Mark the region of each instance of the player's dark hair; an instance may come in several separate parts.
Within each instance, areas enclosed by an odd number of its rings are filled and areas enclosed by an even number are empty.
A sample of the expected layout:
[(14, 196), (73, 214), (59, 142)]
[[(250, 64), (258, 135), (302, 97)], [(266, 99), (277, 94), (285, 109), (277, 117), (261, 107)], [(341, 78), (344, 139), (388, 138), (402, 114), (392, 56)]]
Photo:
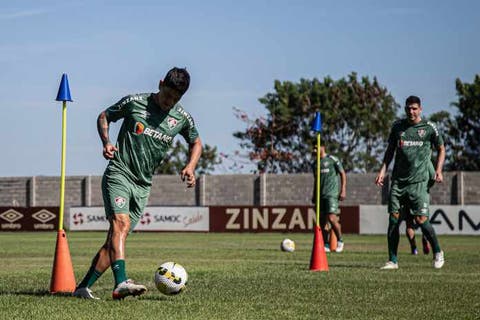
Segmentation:
[(419, 104), (417, 105), (421, 106), (421, 101), (419, 97), (415, 96), (412, 95), (407, 98), (405, 102), (405, 106), (408, 106), (414, 104)]
[(190, 76), (186, 69), (187, 68), (179, 68), (175, 67), (168, 71), (163, 81), (163, 85), (171, 88), (176, 90), (182, 94), (182, 95), (188, 90), (190, 82)]

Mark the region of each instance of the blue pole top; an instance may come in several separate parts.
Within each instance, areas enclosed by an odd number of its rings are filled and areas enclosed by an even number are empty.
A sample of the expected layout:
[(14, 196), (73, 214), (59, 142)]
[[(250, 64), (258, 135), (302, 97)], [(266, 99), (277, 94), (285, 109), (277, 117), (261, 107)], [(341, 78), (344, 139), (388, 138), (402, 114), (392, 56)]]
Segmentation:
[(321, 116), (320, 112), (317, 111), (315, 114), (315, 117), (312, 123), (311, 130), (316, 132), (318, 133), (322, 131), (322, 125)]
[(57, 101), (72, 101), (70, 91), (67, 74), (64, 73), (62, 76), (61, 81), (57, 95), (56, 100)]

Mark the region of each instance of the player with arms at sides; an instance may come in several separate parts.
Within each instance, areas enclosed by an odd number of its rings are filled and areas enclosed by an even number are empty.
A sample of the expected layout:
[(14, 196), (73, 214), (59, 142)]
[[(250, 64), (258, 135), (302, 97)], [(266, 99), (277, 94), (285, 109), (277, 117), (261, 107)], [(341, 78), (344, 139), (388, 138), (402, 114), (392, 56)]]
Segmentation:
[[(346, 182), (347, 184), (346, 174), (340, 161), (337, 157), (326, 153), (325, 146), (321, 144), (320, 149), (320, 224), (325, 245), (326, 252), (330, 252), (328, 237), (329, 232), (325, 228), (328, 221), (338, 240), (337, 245), (336, 252), (342, 252), (344, 248), (344, 244), (342, 236), (341, 227), (339, 220), (340, 211), (339, 206), (339, 201), (343, 201), (346, 197)], [(315, 203), (316, 197), (317, 162), (315, 157), (312, 166), (314, 177), (314, 191), (311, 203)], [(317, 151), (316, 146), (313, 151), (313, 154), (316, 155)]]
[[(123, 98), (118, 102), (100, 113), (97, 122), (98, 131), (103, 145), (103, 155), (109, 162), (102, 180), (102, 191), (106, 216), (110, 225), (105, 242), (93, 259), (90, 268), (83, 279), (78, 285), (73, 295), (80, 298), (95, 299), (90, 288), (101, 275), (110, 267), (113, 272), (115, 283), (112, 296), (116, 301), (130, 295), (137, 296), (146, 292), (147, 288), (127, 278), (125, 262), (125, 242), (129, 233), (133, 230), (142, 215), (148, 200), (154, 171), (160, 165), (177, 134), (181, 134), (189, 145), (189, 159), (181, 174), (181, 178), (186, 181), (188, 187), (196, 186), (195, 169), (202, 152), (202, 145), (192, 117), (177, 103), (190, 85), (190, 76), (186, 69), (172, 68), (160, 82), (158, 92), (130, 95)], [(110, 142), (109, 133), (110, 123), (123, 119), (116, 146)]]
[[(445, 149), (443, 139), (436, 126), (432, 122), (421, 119), (422, 108), (420, 98), (411, 96), (406, 99), (405, 106), (406, 118), (395, 122), (392, 127), (382, 165), (374, 183), (382, 187), (388, 166), (395, 155), (395, 161), (392, 173), (392, 180), (388, 204), (389, 221), (387, 233), (389, 260), (381, 269), (398, 269), (398, 262), (397, 253), (399, 241), (399, 224), (401, 207), (407, 208), (404, 214), (411, 214), (430, 243), (434, 256), (433, 267), (439, 269), (444, 265), (444, 254), (440, 247), (435, 231), (429, 221), (429, 206), (430, 198), (429, 191), (432, 180), (439, 183), (443, 181), (442, 169), (445, 157)], [(431, 160), (432, 146), (438, 151), (436, 165), (434, 169)]]

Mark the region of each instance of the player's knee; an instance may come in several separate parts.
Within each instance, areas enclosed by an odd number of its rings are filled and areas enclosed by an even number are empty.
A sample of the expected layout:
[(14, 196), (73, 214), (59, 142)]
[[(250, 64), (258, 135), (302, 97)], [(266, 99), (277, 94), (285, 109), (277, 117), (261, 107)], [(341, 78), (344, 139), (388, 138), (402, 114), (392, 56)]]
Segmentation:
[(397, 212), (393, 213), (390, 213), (389, 218), (390, 222), (394, 223), (398, 223), (400, 214)]
[(423, 216), (415, 216), (415, 222), (418, 224), (422, 224), (426, 222), (428, 218), (429, 217)]
[(335, 218), (337, 218), (335, 214), (329, 214), (328, 216), (328, 220), (331, 224), (336, 223), (337, 219)]
[(127, 233), (129, 232), (130, 226), (130, 219), (128, 215), (124, 214), (116, 214), (112, 220), (114, 234), (116, 232)]

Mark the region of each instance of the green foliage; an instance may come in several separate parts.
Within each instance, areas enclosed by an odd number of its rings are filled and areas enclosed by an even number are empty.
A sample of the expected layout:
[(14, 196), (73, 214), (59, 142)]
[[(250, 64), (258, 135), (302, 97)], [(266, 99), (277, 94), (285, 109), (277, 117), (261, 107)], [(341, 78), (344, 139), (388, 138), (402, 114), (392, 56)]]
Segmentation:
[[(155, 174), (179, 174), (188, 162), (188, 156), (189, 154), (188, 145), (177, 140), (175, 142), (168, 152), (164, 160), (156, 170)], [(207, 144), (203, 145), (202, 154), (197, 165), (196, 175), (212, 173), (216, 165), (221, 163), (221, 160), (218, 156), (217, 151), (217, 147), (213, 147)]]
[[(63, 296), (55, 296), (48, 293), (55, 247), (55, 234), (51, 232), (0, 232), (0, 319), (85, 319), (99, 318), (103, 320), (142, 319), (366, 319), (480, 319), (480, 311), (478, 266), (480, 262), (477, 236), (442, 236), (440, 240), (446, 253), (446, 264), (441, 270), (431, 268), (431, 256), (412, 256), (405, 237), (399, 243), (399, 270), (387, 271), (379, 270), (387, 258), (385, 235), (369, 236), (345, 235), (346, 249), (342, 254), (327, 253), (329, 272), (312, 272), (308, 270), (312, 246), (312, 234), (291, 233), (287, 236), (296, 242), (296, 250), (292, 253), (281, 252), (279, 246), (286, 234), (234, 233), (132, 233), (127, 241), (127, 275), (139, 283), (145, 284), (149, 291), (139, 298), (128, 297), (122, 301), (112, 301), (111, 294), (113, 283), (112, 272), (108, 269), (91, 289), (102, 300), (92, 301)], [(105, 240), (105, 232), (69, 232), (69, 246), (76, 278), (79, 282), (90, 265), (92, 257)], [(176, 296), (165, 296), (158, 292), (153, 281), (154, 272), (162, 262), (175, 261), (186, 267), (189, 277), (186, 291)]]
[(334, 80), (327, 76), (323, 81), (302, 79), (298, 83), (274, 81), (275, 92), (267, 94), (258, 100), (267, 108), (267, 117), (251, 120), (244, 114), (237, 111), (237, 116), (248, 124), (246, 131), (233, 133), (235, 137), (241, 140), (240, 147), (249, 151), (250, 159), (256, 162), (259, 171), (273, 173), (286, 172), (291, 173), (310, 172), (311, 152), (314, 138), (309, 126), (316, 111), (320, 111), (322, 115), (322, 140), (326, 143), (327, 153), (338, 155), (347, 171), (365, 172), (378, 169), (383, 154), (391, 123), (394, 119), (399, 107), (390, 93), (378, 83), (376, 77), (371, 80), (367, 77), (357, 78), (357, 73), (352, 73), (346, 79)]
[[(463, 143), (459, 139), (459, 133), (455, 119), (451, 117), (450, 113), (446, 111), (441, 111), (430, 115), (429, 120), (435, 123), (437, 126), (444, 139), (446, 154), (445, 158), (444, 171), (450, 171), (461, 170), (459, 158), (463, 148)], [(432, 162), (436, 165), (437, 154), (434, 152), (432, 155)]]
[(476, 171), (480, 170), (480, 75), (476, 74), (473, 84), (463, 83), (460, 79), (456, 79), (456, 86), (458, 101), (451, 104), (457, 108), (459, 113), (455, 118), (457, 127), (456, 138), (463, 143), (458, 152), (456, 167), (459, 170)]

